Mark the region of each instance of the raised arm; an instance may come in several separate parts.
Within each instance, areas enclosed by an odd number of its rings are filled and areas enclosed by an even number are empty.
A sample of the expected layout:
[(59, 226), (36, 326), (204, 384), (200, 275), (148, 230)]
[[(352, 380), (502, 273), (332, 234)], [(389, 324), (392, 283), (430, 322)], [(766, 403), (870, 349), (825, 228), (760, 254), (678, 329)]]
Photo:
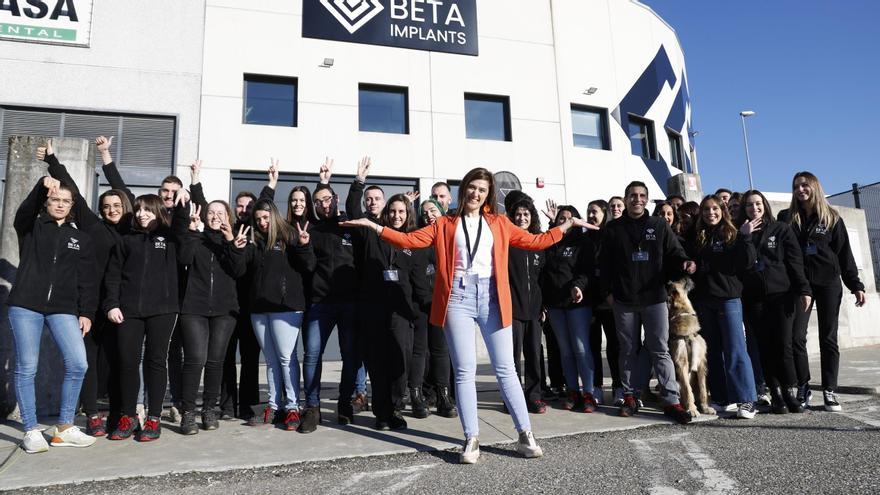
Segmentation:
[(192, 203), (200, 208), (200, 218), (203, 223), (207, 222), (207, 202), (200, 179), (200, 173), (202, 166), (202, 161), (198, 159), (190, 165), (191, 175), (191, 182), (190, 191)]
[(371, 161), (369, 157), (363, 157), (358, 164), (358, 174), (350, 186), (348, 196), (346, 200), (345, 207), (346, 214), (349, 219), (358, 219), (364, 217), (362, 202), (365, 186), (366, 179), (371, 165)]
[(100, 221), (100, 217), (93, 212), (89, 207), (89, 203), (81, 194), (75, 182), (63, 164), (61, 164), (54, 153), (51, 139), (49, 139), (45, 148), (41, 147), (37, 148), (37, 158), (44, 161), (48, 164), (48, 172), (51, 177), (72, 188), (74, 199), (72, 210), (73, 217), (80, 223), (80, 227), (84, 229), (89, 227)]
[(268, 176), (268, 181), (267, 185), (263, 187), (259, 195), (259, 200), (265, 199), (274, 202), (276, 189), (279, 178), (279, 160), (272, 158), (270, 160), (271, 164), (267, 172)]
[(103, 136), (100, 136), (95, 140), (97, 149), (101, 155), (103, 164), (102, 169), (112, 189), (116, 189), (125, 193), (132, 205), (135, 205), (135, 196), (132, 191), (128, 188), (121, 176), (114, 161), (109, 151), (112, 144), (113, 136), (108, 139)]
[(14, 217), (14, 228), (20, 237), (34, 228), (34, 221), (40, 212), (49, 193), (59, 187), (60, 181), (47, 176), (42, 178), (37, 182), (32, 190), (19, 206)]

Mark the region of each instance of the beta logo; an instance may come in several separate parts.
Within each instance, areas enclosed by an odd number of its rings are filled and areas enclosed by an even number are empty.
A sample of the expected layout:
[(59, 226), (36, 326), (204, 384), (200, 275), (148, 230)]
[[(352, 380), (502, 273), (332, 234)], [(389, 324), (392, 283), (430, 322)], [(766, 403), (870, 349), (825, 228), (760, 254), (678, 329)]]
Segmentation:
[(321, 4), (347, 29), (349, 33), (353, 34), (382, 11), (384, 8), (378, 0), (320, 0)]
[(767, 243), (767, 247), (772, 249), (777, 247), (777, 245), (776, 236), (770, 236)]
[(71, 237), (70, 239), (69, 237), (69, 241), (67, 244), (67, 248), (72, 250), (76, 250), (79, 251), (80, 249), (80, 244), (79, 244), (77, 239)]
[(645, 240), (656, 240), (657, 238), (655, 229), (651, 228), (647, 228), (645, 232)]
[(167, 247), (165, 238), (161, 236), (155, 238), (154, 245), (154, 249), (160, 249), (165, 250)]
[(562, 257), (566, 257), (566, 258), (575, 256), (574, 255), (574, 251), (572, 247), (565, 247), (563, 253), (562, 252)]

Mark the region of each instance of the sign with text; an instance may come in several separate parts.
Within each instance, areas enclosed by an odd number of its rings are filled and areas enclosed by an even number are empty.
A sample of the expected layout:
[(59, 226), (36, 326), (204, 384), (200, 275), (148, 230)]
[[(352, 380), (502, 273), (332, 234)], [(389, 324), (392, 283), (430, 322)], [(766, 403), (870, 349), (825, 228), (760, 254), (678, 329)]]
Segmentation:
[(89, 47), (90, 35), (94, 0), (0, 0), (0, 39), (8, 40)]
[(303, 0), (303, 37), (452, 53), (478, 55), (476, 0)]

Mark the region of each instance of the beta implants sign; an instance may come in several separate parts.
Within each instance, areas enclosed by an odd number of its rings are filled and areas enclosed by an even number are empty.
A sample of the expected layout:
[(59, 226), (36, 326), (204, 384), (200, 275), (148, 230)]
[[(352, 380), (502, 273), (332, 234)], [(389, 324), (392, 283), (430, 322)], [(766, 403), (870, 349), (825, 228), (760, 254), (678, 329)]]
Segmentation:
[(90, 42), (92, 11), (94, 0), (0, 0), (0, 39), (53, 44), (71, 45), (88, 47)]
[(303, 0), (303, 22), (302, 29), (304, 37), (435, 51), (473, 55), (478, 55), (476, 0)]

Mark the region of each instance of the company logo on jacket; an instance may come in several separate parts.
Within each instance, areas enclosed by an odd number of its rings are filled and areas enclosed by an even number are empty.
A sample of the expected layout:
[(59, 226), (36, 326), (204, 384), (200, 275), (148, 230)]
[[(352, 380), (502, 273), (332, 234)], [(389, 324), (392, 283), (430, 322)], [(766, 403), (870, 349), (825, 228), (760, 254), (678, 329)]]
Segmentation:
[(67, 248), (73, 250), (80, 250), (80, 246), (77, 239), (71, 237), (70, 239), (69, 237), (69, 241), (67, 244)]
[(342, 240), (341, 242), (342, 246), (352, 246), (351, 234), (350, 233), (346, 233), (342, 235)]
[(574, 255), (574, 249), (571, 247), (565, 247), (563, 252), (562, 255), (564, 257), (573, 257)]
[(154, 248), (157, 249), (166, 249), (166, 241), (164, 237), (160, 236), (155, 238), (154, 244)]
[(768, 239), (767, 243), (767, 247), (773, 249), (771, 248), (776, 248), (777, 246), (776, 236), (770, 236)]
[(654, 228), (647, 228), (645, 232), (645, 240), (656, 240), (656, 232)]

